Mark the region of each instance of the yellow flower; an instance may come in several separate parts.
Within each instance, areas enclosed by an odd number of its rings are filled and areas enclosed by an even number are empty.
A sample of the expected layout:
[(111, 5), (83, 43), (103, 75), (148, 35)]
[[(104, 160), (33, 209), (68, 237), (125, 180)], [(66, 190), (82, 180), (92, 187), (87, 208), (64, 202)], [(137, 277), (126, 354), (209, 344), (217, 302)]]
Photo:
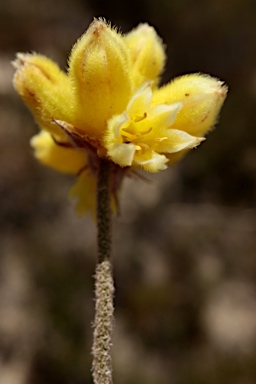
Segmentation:
[(113, 178), (111, 186), (113, 207), (117, 201), (116, 197), (126, 170), (139, 168), (151, 172), (162, 170), (183, 156), (188, 150), (197, 146), (205, 139), (204, 135), (215, 125), (218, 115), (227, 93), (227, 87), (218, 79), (202, 74), (190, 74), (175, 79), (163, 87), (158, 86), (165, 62), (165, 52), (163, 44), (153, 28), (146, 24), (142, 24), (126, 35), (122, 35), (100, 18), (93, 21), (89, 28), (73, 47), (68, 63), (68, 70), (65, 74), (56, 64), (46, 57), (35, 54), (18, 54), (15, 63), (14, 87), (32, 112), (42, 131), (30, 140), (37, 159), (43, 163), (59, 171), (77, 175), (78, 179), (71, 192), (77, 199), (77, 209), (82, 213), (88, 210), (94, 211), (98, 160), (102, 157), (109, 159), (113, 165)]

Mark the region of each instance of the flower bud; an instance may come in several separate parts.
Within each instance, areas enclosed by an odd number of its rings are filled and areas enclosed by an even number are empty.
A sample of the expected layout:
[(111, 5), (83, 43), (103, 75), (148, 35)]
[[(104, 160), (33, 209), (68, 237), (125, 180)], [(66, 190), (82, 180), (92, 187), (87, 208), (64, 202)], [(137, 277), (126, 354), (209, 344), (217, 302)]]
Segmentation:
[(173, 128), (181, 130), (195, 136), (202, 136), (210, 130), (216, 123), (218, 115), (227, 94), (227, 86), (222, 82), (215, 78), (206, 75), (196, 74), (190, 74), (175, 79), (170, 83), (158, 90), (154, 92), (152, 103), (153, 105), (164, 104), (171, 104), (175, 102), (180, 102), (184, 103), (177, 115)]
[(162, 72), (164, 67), (165, 61), (165, 53), (164, 46), (160, 38), (157, 34), (154, 28), (145, 23), (140, 25), (125, 36), (125, 39), (127, 43), (131, 53), (135, 84), (138, 88), (145, 80), (152, 80), (157, 82), (158, 78)]
[(52, 123), (53, 119), (66, 121), (67, 122), (72, 121), (71, 109), (66, 107), (68, 102), (69, 104), (71, 97), (71, 89), (68, 77), (59, 68), (53, 61), (41, 55), (31, 54), (18, 54), (14, 65), (17, 69), (15, 73), (13, 82), (16, 90), (22, 98), (33, 114), (37, 122), (41, 127), (59, 135), (63, 135), (61, 129), (55, 124)]
[(128, 50), (126, 44), (120, 34), (119, 34), (102, 20), (95, 20), (78, 42), (74, 45), (69, 61), (69, 75), (73, 85), (76, 103), (76, 118), (75, 125), (79, 128), (86, 131), (87, 134), (98, 138), (102, 136), (106, 127), (108, 119), (114, 115), (120, 113), (125, 109), (131, 93), (130, 66), (130, 59)]

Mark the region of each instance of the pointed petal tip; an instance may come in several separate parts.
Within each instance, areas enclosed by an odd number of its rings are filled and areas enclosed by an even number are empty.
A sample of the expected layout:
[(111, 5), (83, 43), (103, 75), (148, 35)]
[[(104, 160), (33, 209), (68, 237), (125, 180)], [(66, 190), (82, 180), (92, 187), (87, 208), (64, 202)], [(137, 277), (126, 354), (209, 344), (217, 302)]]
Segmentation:
[(218, 83), (218, 87), (215, 92), (218, 95), (222, 98), (225, 99), (227, 95), (228, 91), (228, 86), (224, 83), (226, 82), (220, 81)]
[(100, 36), (103, 30), (106, 30), (104, 29), (108, 28), (108, 24), (106, 22), (103, 18), (94, 18), (94, 19), (90, 25), (88, 29), (89, 32), (89, 29), (92, 34), (92, 38), (93, 37), (96, 39), (98, 39)]
[(197, 137), (195, 141), (195, 145), (193, 146), (194, 148), (201, 144), (202, 142), (206, 140), (206, 138), (204, 137)]

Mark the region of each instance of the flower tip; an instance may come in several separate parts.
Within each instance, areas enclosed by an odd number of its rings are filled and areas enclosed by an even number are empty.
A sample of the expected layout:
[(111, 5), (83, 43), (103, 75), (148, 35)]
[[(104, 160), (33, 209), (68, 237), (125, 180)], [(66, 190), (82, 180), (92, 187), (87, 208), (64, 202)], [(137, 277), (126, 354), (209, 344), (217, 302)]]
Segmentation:
[[(220, 102), (224, 102), (228, 92), (228, 87), (225, 83), (224, 81), (220, 80), (217, 78), (211, 77), (207, 75), (200, 75), (198, 76), (203, 76), (202, 81), (202, 85), (204, 84), (206, 93), (215, 95), (222, 101)], [(207, 88), (208, 88), (208, 92), (207, 93)]]
[(19, 53), (18, 54), (17, 52), (16, 57), (11, 63), (14, 68), (18, 71), (23, 68), (27, 61), (29, 56), (33, 56), (31, 54)]
[(165, 48), (163, 44), (162, 40), (157, 34), (154, 28), (146, 23), (142, 23), (125, 36), (126, 41), (130, 50), (133, 64), (133, 76), (136, 87), (141, 86), (145, 80), (152, 80), (156, 86), (165, 64)]
[(94, 36), (95, 40), (99, 40), (98, 39), (102, 33), (102, 32), (108, 28), (108, 25), (104, 18), (98, 18), (100, 19), (95, 18), (90, 25), (88, 29), (88, 32), (90, 32), (93, 38)]
[(215, 93), (220, 96), (220, 98), (224, 101), (227, 95), (228, 91), (228, 86), (224, 83), (226, 82), (220, 81), (217, 82), (217, 86), (215, 92)]
[(16, 69), (19, 69), (23, 63), (22, 62), (21, 58), (22, 54), (21, 53), (17, 53), (16, 56), (15, 60), (11, 61), (12, 66)]
[(26, 53), (22, 53), (20, 52), (16, 54), (16, 56), (15, 60), (12, 61), (12, 65), (17, 69), (18, 69), (22, 68), (25, 64), (32, 61), (31, 58), (32, 58), (37, 55), (36, 54)]
[(142, 23), (138, 25), (137, 30), (138, 31), (145, 33), (153, 33), (151, 32), (155, 33), (155, 29), (147, 23)]

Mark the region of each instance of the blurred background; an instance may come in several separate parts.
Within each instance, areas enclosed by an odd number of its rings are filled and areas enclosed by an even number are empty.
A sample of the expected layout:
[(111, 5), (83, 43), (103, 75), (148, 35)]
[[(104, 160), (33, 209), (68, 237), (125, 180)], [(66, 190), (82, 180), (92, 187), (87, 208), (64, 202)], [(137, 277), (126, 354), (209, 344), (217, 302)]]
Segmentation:
[(150, 181), (126, 180), (121, 200), (122, 216), (114, 220), (114, 258), (116, 319), (113, 351), (115, 384), (252, 384), (256, 382), (256, 227), (255, 205), (256, 199), (256, 22), (256, 0), (124, 0), (119, 2), (98, 0), (1, 0), (0, 5), (0, 384), (90, 384), (91, 346), (91, 326), (93, 319), (93, 276), (95, 264), (95, 226), (89, 217), (78, 218), (67, 196), (74, 179), (45, 168), (36, 162), (29, 145), (29, 139), (38, 130), (32, 117), (12, 88), (13, 69), (10, 64), (17, 51), (36, 51), (55, 59), (64, 70), (71, 46), (85, 30), (94, 17), (103, 16), (126, 32), (141, 22), (152, 23), (166, 44), (168, 58), (163, 83), (175, 76), (197, 71), (205, 72), (225, 80), (230, 90), (217, 127), (198, 150), (191, 151), (183, 161), (164, 172), (149, 176)]

